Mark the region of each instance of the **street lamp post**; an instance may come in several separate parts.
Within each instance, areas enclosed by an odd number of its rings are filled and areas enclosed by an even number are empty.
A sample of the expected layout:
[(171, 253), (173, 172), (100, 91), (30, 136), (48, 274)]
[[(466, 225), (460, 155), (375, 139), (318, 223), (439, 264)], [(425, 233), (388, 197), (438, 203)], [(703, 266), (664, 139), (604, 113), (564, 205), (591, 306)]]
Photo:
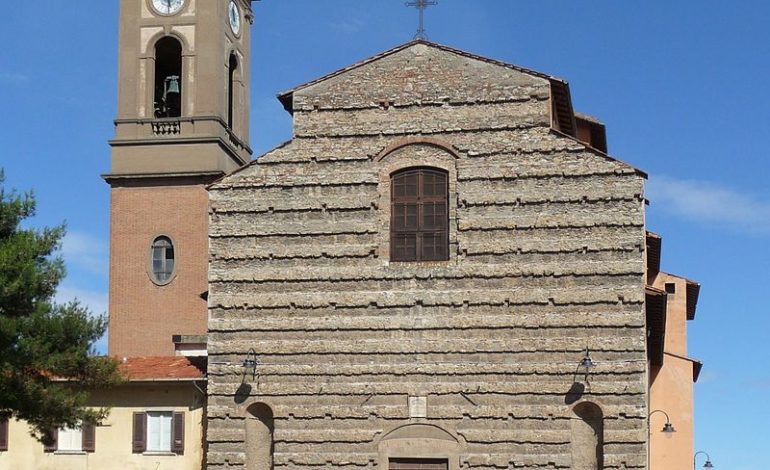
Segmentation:
[[(648, 420), (654, 414), (659, 412), (664, 414), (666, 418), (666, 422), (661, 432), (663, 432), (670, 436), (676, 431), (672, 424), (668, 415), (665, 411), (659, 409), (651, 412), (648, 416)], [(648, 425), (649, 428), (649, 422)]]
[(696, 470), (696, 459), (699, 454), (704, 454), (706, 457), (706, 461), (703, 466), (704, 469), (709, 470), (713, 469), (715, 467), (714, 466), (711, 461), (710, 458), (709, 454), (703, 451), (699, 451), (694, 454), (693, 459), (693, 470)]

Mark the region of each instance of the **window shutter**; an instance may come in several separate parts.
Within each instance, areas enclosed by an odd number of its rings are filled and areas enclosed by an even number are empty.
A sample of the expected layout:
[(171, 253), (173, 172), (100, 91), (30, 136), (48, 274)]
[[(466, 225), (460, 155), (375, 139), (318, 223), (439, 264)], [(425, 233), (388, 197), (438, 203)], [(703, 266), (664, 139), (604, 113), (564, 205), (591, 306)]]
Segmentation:
[(95, 426), (92, 424), (84, 424), (81, 429), (82, 441), (82, 450), (85, 452), (91, 453), (95, 452)]
[(7, 451), (8, 449), (9, 423), (8, 419), (2, 419), (0, 422), (0, 451)]
[(172, 434), (171, 438), (172, 446), (172, 452), (181, 455), (184, 453), (184, 436), (185, 424), (184, 422), (185, 412), (174, 412), (172, 420)]
[(449, 259), (449, 247), (448, 178), (446, 172), (427, 168), (401, 170), (391, 176), (391, 225), (390, 229), (391, 243), (391, 261), (440, 261)]
[(58, 428), (53, 428), (48, 431), (44, 437), (45, 439), (44, 448), (44, 452), (55, 452), (58, 448)]
[(146, 413), (140, 412), (135, 412), (133, 415), (132, 449), (132, 453), (142, 453), (146, 450), (147, 424), (147, 418)]

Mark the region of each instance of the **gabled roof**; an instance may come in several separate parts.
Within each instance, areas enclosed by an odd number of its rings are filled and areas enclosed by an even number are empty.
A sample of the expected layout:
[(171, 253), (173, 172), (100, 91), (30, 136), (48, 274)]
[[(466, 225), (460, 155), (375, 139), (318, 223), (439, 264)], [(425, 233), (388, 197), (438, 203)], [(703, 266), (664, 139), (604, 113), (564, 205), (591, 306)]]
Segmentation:
[[(684, 281), (686, 286), (686, 312), (687, 320), (694, 320), (698, 303), (700, 290), (700, 285), (698, 282), (679, 275), (668, 273), (663, 273), (667, 276), (679, 279)], [(649, 236), (652, 232), (648, 232), (648, 243), (649, 241)]]
[(192, 363), (189, 358), (181, 356), (163, 356), (161, 357), (136, 357), (124, 358), (119, 365), (119, 370), (122, 376), (129, 382), (141, 381), (182, 381), (201, 380), (205, 378), (204, 371)]
[(474, 54), (422, 39), (417, 39), (401, 45), (348, 66), (283, 92), (278, 95), (279, 100), (287, 111), (292, 112), (292, 99), (294, 93), (301, 90), (338, 76), (414, 46), (420, 44), (471, 59), (510, 69), (543, 79), (550, 80), (553, 92), (554, 107), (557, 111), (557, 117), (559, 122), (560, 130), (568, 134), (574, 135), (575, 129), (574, 117), (569, 88), (567, 81), (547, 74)]

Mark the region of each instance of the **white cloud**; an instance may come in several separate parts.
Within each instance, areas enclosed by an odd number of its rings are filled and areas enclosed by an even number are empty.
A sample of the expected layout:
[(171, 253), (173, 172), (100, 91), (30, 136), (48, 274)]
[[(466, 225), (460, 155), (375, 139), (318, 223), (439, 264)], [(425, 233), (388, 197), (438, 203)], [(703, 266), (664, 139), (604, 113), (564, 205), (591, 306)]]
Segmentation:
[(108, 309), (108, 295), (106, 292), (92, 291), (66, 285), (60, 285), (55, 296), (56, 303), (66, 303), (77, 299), (82, 304), (88, 307), (91, 312), (96, 315), (106, 314)]
[(106, 276), (108, 271), (108, 261), (109, 253), (107, 243), (86, 233), (74, 231), (66, 234), (62, 243), (62, 254), (66, 263), (72, 266), (89, 272)]
[(756, 196), (749, 193), (745, 193), (710, 182), (693, 180), (681, 180), (665, 176), (651, 176), (647, 184), (647, 194), (655, 209), (670, 212), (688, 219), (716, 224), (720, 227), (746, 233), (765, 235), (770, 234), (770, 201), (760, 199)]
[(359, 32), (366, 26), (366, 22), (360, 18), (351, 18), (348, 19), (337, 21), (330, 24), (331, 29), (338, 32), (348, 34), (353, 34)]
[(8, 83), (20, 83), (29, 81), (29, 76), (21, 73), (9, 72), (0, 72), (0, 81)]

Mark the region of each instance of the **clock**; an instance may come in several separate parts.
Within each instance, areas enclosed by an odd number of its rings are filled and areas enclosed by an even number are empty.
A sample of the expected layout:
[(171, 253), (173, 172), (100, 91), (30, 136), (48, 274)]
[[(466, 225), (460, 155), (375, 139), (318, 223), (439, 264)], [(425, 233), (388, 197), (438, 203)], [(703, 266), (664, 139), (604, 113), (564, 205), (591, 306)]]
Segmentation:
[(241, 21), (240, 12), (238, 7), (235, 2), (236, 1), (231, 0), (229, 5), (228, 12), (228, 18), (230, 27), (232, 31), (235, 35), (239, 35), (241, 25)]
[(176, 13), (181, 9), (184, 4), (184, 0), (152, 0), (152, 5), (155, 10), (160, 13), (166, 15), (171, 15)]

